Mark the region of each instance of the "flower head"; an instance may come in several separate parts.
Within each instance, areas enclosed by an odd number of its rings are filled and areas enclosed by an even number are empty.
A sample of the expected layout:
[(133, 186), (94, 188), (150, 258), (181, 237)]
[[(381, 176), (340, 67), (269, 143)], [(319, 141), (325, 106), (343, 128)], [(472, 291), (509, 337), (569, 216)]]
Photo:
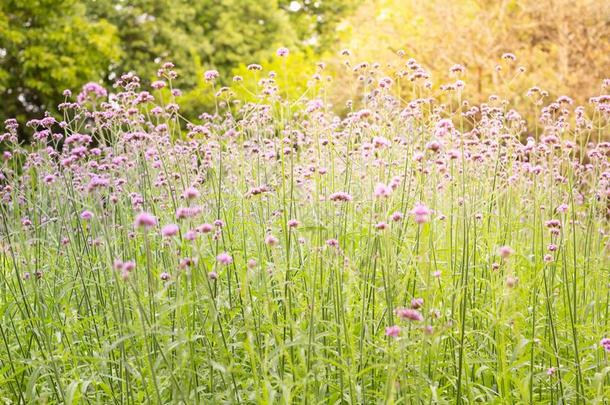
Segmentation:
[(395, 338), (398, 337), (401, 331), (401, 328), (397, 325), (392, 325), (394, 326), (386, 327), (385, 331), (385, 335), (391, 337)]
[(194, 199), (199, 197), (200, 195), (199, 191), (194, 187), (188, 187), (184, 192), (183, 196), (187, 199)]
[(392, 193), (392, 188), (382, 183), (377, 183), (374, 190), (374, 196), (378, 198), (385, 197), (385, 198), (389, 197)]
[(332, 194), (329, 197), (330, 200), (336, 202), (347, 202), (352, 201), (352, 196), (348, 193), (340, 191)]
[(233, 262), (233, 258), (227, 253), (225, 252), (221, 252), (223, 253), (218, 254), (216, 258), (218, 263), (222, 265), (228, 265), (232, 263)]
[(422, 224), (430, 221), (430, 217), (432, 213), (432, 212), (426, 205), (419, 203), (415, 205), (415, 207), (411, 210), (411, 214), (414, 218), (414, 221), (418, 224)]
[(219, 76), (219, 72), (216, 70), (209, 70), (204, 73), (204, 79), (209, 82), (216, 80)]
[(152, 228), (157, 225), (157, 221), (156, 217), (149, 213), (145, 212), (140, 212), (136, 217), (134, 223), (135, 227), (139, 228), (143, 228), (147, 230)]
[(514, 250), (509, 246), (502, 246), (498, 249), (498, 253), (501, 257), (505, 259), (511, 256), (514, 252)]
[(168, 224), (163, 227), (161, 231), (162, 236), (167, 237), (172, 237), (178, 234), (179, 230), (179, 227), (175, 224)]
[(413, 321), (420, 321), (424, 320), (422, 315), (418, 310), (409, 308), (400, 308), (395, 310), (396, 315), (403, 319), (405, 319)]
[(267, 244), (269, 246), (274, 246), (278, 244), (279, 242), (279, 240), (274, 236), (270, 234), (265, 237), (265, 244)]

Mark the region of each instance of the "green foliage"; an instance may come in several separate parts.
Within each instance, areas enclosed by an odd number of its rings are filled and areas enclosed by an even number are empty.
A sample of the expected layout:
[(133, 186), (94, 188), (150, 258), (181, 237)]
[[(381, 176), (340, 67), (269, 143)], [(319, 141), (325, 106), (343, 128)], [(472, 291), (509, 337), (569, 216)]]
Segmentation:
[[(343, 15), (353, 9), (356, 0), (302, 1), (297, 11), (285, 0), (134, 0), (67, 0), (58, 2), (49, 0), (7, 0), (0, 4), (0, 91), (4, 102), (0, 107), (0, 120), (15, 116), (21, 120), (40, 115), (63, 100), (61, 93), (66, 88), (77, 89), (87, 81), (104, 81), (108, 86), (120, 74), (131, 71), (141, 75), (145, 82), (156, 79), (153, 74), (161, 61), (173, 61), (180, 71), (179, 83), (185, 93), (183, 100), (186, 112), (193, 113), (211, 105), (214, 97), (200, 75), (207, 69), (218, 69), (225, 84), (232, 71), (241, 65), (269, 60), (278, 46), (288, 46), (291, 50), (304, 49), (304, 54), (291, 60), (304, 61), (327, 48), (335, 38), (333, 29)], [(295, 89), (302, 85), (290, 84)]]
[(243, 80), (232, 87), (239, 99), (249, 101), (261, 101), (256, 95), (260, 89), (259, 80), (268, 76), (272, 71), (276, 75), (275, 79), (282, 97), (292, 100), (296, 100), (306, 93), (313, 75), (316, 70), (314, 64), (307, 62), (315, 58), (314, 53), (310, 50), (306, 50), (301, 52), (292, 52), (289, 56), (285, 58), (274, 56), (263, 62), (263, 71), (248, 71), (247, 66), (243, 64), (234, 70), (234, 74), (243, 78)]
[(299, 1), (291, 0), (279, 0), (280, 6), (289, 12), (290, 17), (297, 32), (299, 40), (312, 46), (317, 51), (322, 51), (332, 46), (337, 37), (336, 26), (340, 23), (342, 18), (355, 10), (362, 0), (322, 0), (318, 1), (304, 0)]
[(9, 0), (0, 3), (0, 43), (3, 49), (0, 55), (0, 93), (3, 101), (0, 107), (0, 118), (4, 119), (14, 116), (22, 120), (31, 115), (40, 115), (42, 110), (51, 109), (61, 98), (62, 91), (66, 88), (75, 88), (87, 81), (103, 79), (108, 66), (120, 59), (122, 55), (119, 45), (116, 27), (105, 20), (92, 21), (86, 15), (84, 6), (75, 0), (58, 2), (50, 1)]

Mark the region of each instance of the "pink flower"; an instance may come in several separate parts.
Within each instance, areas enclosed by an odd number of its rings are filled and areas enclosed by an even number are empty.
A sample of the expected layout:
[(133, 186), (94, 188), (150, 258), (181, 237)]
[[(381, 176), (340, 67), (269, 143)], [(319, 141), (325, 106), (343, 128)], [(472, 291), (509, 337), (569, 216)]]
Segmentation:
[(151, 83), (151, 87), (154, 89), (161, 89), (165, 87), (166, 85), (167, 84), (163, 81), (155, 81)]
[(349, 194), (345, 192), (340, 191), (332, 194), (329, 197), (330, 200), (336, 202), (347, 202), (352, 201), (352, 196)]
[(276, 52), (277, 56), (282, 57), (288, 56), (289, 52), (288, 48), (282, 47), (280, 47)]
[(88, 220), (92, 219), (94, 215), (93, 214), (91, 211), (85, 210), (80, 215), (80, 217), (84, 220)]
[(225, 252), (221, 252), (223, 253), (218, 254), (216, 258), (218, 263), (222, 265), (228, 265), (232, 263), (233, 262), (233, 258), (227, 253)]
[(610, 352), (610, 338), (604, 338), (600, 341), (600, 345), (608, 352)]
[(200, 192), (194, 187), (188, 187), (184, 192), (183, 196), (187, 199), (194, 199), (199, 197), (200, 196)]
[(265, 244), (267, 244), (269, 246), (273, 246), (277, 245), (279, 241), (275, 236), (271, 235), (267, 235), (265, 238)]
[(388, 224), (384, 222), (380, 222), (374, 225), (377, 230), (383, 230), (387, 229), (388, 225)]
[(336, 239), (328, 239), (326, 242), (327, 245), (331, 247), (338, 247), (339, 245), (339, 241)]
[(386, 327), (385, 331), (385, 335), (391, 337), (395, 338), (398, 337), (401, 331), (401, 328), (397, 325), (392, 325), (394, 326)]
[(414, 309), (418, 309), (422, 307), (424, 303), (424, 302), (423, 298), (413, 298), (411, 301), (411, 308)]
[(209, 82), (212, 81), (213, 81), (219, 77), (219, 72), (216, 70), (209, 70), (204, 73), (204, 79)]
[(200, 225), (198, 228), (197, 226), (197, 231), (205, 234), (210, 232), (214, 229), (213, 225), (207, 223)]
[(165, 226), (164, 226), (161, 231), (162, 236), (167, 237), (172, 237), (178, 234), (179, 230), (179, 227), (175, 224), (169, 224)]
[(518, 281), (518, 277), (508, 276), (506, 281), (507, 287), (512, 288), (513, 288), (517, 285)]
[(152, 214), (145, 212), (140, 212), (136, 217), (134, 223), (135, 227), (147, 229), (147, 230), (157, 225), (157, 220)]
[(548, 228), (561, 228), (561, 221), (557, 219), (552, 219), (545, 222), (545, 226)]
[(293, 228), (295, 228), (299, 226), (299, 221), (295, 219), (290, 219), (287, 223), (288, 227)]
[(377, 183), (374, 190), (374, 196), (378, 198), (385, 197), (385, 198), (389, 197), (392, 193), (392, 188), (382, 183)]
[(560, 204), (556, 209), (557, 212), (560, 213), (565, 213), (568, 209), (568, 205), (566, 204)]
[(392, 221), (397, 222), (401, 221), (403, 219), (404, 215), (402, 213), (397, 211), (398, 212), (394, 212), (391, 216)]
[(82, 89), (80, 93), (78, 94), (77, 99), (79, 103), (83, 103), (91, 96), (99, 98), (105, 98), (107, 95), (107, 90), (97, 83), (93, 82), (88, 82), (90, 83), (85, 84)]
[(415, 309), (405, 308), (400, 308), (395, 310), (396, 315), (403, 319), (407, 319), (413, 321), (422, 321), (423, 317), (421, 313)]
[(208, 273), (208, 277), (212, 280), (217, 280), (218, 276), (218, 274), (216, 272), (212, 271)]
[(166, 281), (170, 279), (170, 277), (169, 273), (166, 272), (162, 272), (160, 275), (161, 280)]
[(181, 258), (179, 262), (179, 266), (181, 269), (185, 269), (194, 265), (195, 264), (196, 264), (197, 259), (195, 258)]
[(135, 262), (133, 261), (126, 261), (128, 262), (124, 262), (123, 265), (122, 269), (125, 271), (130, 272), (134, 270), (136, 266)]
[(415, 206), (411, 211), (411, 215), (413, 215), (414, 219), (414, 221), (418, 224), (422, 224), (430, 221), (430, 216), (433, 212), (426, 206), (423, 204), (419, 203), (415, 205)]
[(113, 266), (115, 270), (120, 270), (122, 269), (124, 264), (123, 263), (120, 259), (115, 259), (113, 263)]
[(508, 246), (501, 246), (498, 250), (498, 254), (503, 258), (505, 259), (512, 255), (514, 252), (512, 248)]
[(441, 144), (439, 142), (435, 141), (431, 141), (426, 144), (426, 149), (427, 149), (431, 151), (436, 152), (441, 148)]

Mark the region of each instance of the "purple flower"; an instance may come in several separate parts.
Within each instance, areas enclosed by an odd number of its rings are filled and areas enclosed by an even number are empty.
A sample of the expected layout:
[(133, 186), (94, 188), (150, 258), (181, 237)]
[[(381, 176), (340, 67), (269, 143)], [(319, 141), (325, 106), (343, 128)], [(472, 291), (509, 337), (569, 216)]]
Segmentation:
[(426, 206), (423, 204), (419, 203), (415, 205), (415, 207), (410, 211), (414, 218), (414, 221), (418, 224), (422, 224), (430, 221), (430, 216), (433, 212)]
[(209, 70), (204, 73), (204, 79), (209, 82), (216, 80), (219, 76), (219, 72), (216, 70)]
[(403, 219), (404, 215), (400, 212), (396, 211), (398, 212), (394, 212), (391, 217), (392, 221), (397, 222), (401, 221)]
[(405, 308), (399, 308), (395, 310), (396, 315), (403, 319), (407, 319), (413, 321), (422, 321), (423, 317), (421, 313), (415, 309)]
[(391, 195), (392, 191), (391, 187), (388, 186), (382, 183), (377, 183), (374, 190), (374, 196), (378, 198), (385, 197), (387, 198)]
[(85, 84), (77, 97), (77, 102), (82, 103), (88, 99), (91, 95), (95, 98), (104, 98), (108, 95), (106, 89), (97, 83), (93, 82), (88, 82), (90, 83)]
[(94, 216), (92, 212), (87, 210), (84, 210), (80, 215), (80, 217), (84, 220), (91, 220), (93, 217)]
[(214, 228), (213, 225), (206, 223), (201, 225), (196, 228), (198, 232), (205, 233), (203, 234), (211, 232)]
[(330, 200), (336, 202), (347, 202), (352, 201), (352, 196), (349, 194), (345, 192), (341, 191), (331, 194), (329, 197)]
[(513, 249), (509, 246), (501, 246), (498, 250), (498, 254), (503, 258), (505, 259), (512, 255), (514, 253)]
[(169, 224), (165, 226), (164, 226), (161, 231), (162, 236), (167, 237), (172, 237), (178, 234), (179, 230), (179, 227), (175, 224)]
[(328, 239), (326, 242), (326, 244), (330, 247), (338, 247), (339, 245), (339, 241), (336, 239)]
[(232, 263), (233, 262), (233, 258), (227, 253), (225, 252), (221, 252), (223, 253), (218, 254), (216, 258), (218, 263), (222, 265), (228, 265)]
[(277, 56), (282, 57), (288, 56), (289, 52), (288, 48), (284, 47), (280, 47), (276, 52)]
[(152, 214), (145, 212), (140, 212), (136, 217), (134, 223), (135, 227), (140, 228), (149, 229), (157, 225), (157, 220)]
[(273, 246), (277, 245), (279, 241), (275, 236), (271, 235), (267, 235), (265, 238), (265, 244), (267, 244), (269, 246)]
[(610, 352), (610, 338), (604, 338), (600, 341), (600, 345), (608, 352)]
[(423, 298), (413, 298), (411, 301), (411, 308), (414, 309), (418, 309), (422, 307), (424, 303), (424, 302)]
[(386, 327), (385, 331), (385, 335), (391, 337), (395, 338), (398, 337), (401, 331), (401, 328), (397, 325), (392, 325), (394, 326)]
[(184, 192), (184, 194), (183, 194), (186, 199), (194, 199), (199, 197), (200, 195), (199, 191), (194, 187), (188, 187)]

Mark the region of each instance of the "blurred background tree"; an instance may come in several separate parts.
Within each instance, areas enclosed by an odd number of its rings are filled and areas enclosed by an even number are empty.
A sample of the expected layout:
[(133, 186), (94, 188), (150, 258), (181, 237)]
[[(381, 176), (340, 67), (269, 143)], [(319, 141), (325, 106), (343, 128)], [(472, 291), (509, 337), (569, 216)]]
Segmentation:
[(207, 88), (201, 79), (203, 72), (212, 68), (221, 71), (226, 82), (235, 70), (246, 64), (269, 60), (278, 46), (288, 46), (314, 59), (334, 41), (334, 27), (360, 0), (284, 1), (280, 0), (7, 0), (0, 2), (0, 93), (2, 100), (0, 107), (0, 120), (15, 116), (21, 121), (40, 115), (63, 100), (62, 91), (67, 88), (77, 89), (89, 80), (109, 84), (120, 74), (132, 70), (147, 82), (153, 79), (160, 61), (173, 61), (180, 70), (180, 86), (184, 89), (185, 112), (192, 115), (206, 107), (211, 97), (202, 94)]
[(15, 117), (22, 121), (33, 116), (40, 116), (45, 109), (53, 109), (55, 105), (63, 100), (62, 91), (67, 88), (77, 88), (87, 81), (104, 77), (110, 65), (123, 59), (116, 27), (104, 19), (93, 20), (88, 17), (86, 6), (77, 0), (2, 0), (0, 4), (0, 119)]
[[(373, 61), (397, 63), (396, 51), (404, 50), (407, 58), (414, 58), (430, 72), (436, 88), (441, 84), (456, 79), (448, 74), (452, 64), (462, 64), (467, 68), (465, 96), (475, 102), (482, 102), (493, 92), (501, 90), (517, 103), (522, 101), (527, 89), (535, 85), (542, 87), (552, 95), (567, 94), (581, 102), (600, 92), (600, 85), (610, 72), (610, 2), (603, 0), (463, 0), (456, 1), (437, 0), (375, 0), (366, 2), (341, 25), (344, 31), (342, 45), (352, 50), (354, 61)], [(502, 54), (510, 52), (518, 57), (511, 70), (505, 64), (498, 67)], [(344, 91), (342, 98), (351, 98), (347, 91), (350, 87), (340, 83), (336, 87)], [(516, 72), (519, 66), (527, 68), (523, 75)], [(349, 80), (347, 75), (337, 75), (339, 81)]]
[[(211, 93), (201, 76), (206, 69), (219, 69), (222, 84), (229, 84), (234, 74), (243, 74), (242, 95), (254, 86), (255, 75), (248, 75), (245, 67), (252, 62), (266, 65), (266, 71), (284, 69), (291, 80), (284, 82), (286, 94), (296, 94), (304, 88), (318, 59), (327, 60), (335, 77), (331, 92), (338, 107), (362, 90), (346, 82), (351, 79), (340, 66), (339, 49), (350, 48), (353, 62), (367, 61), (404, 69), (405, 58), (397, 58), (396, 52), (402, 49), (432, 73), (433, 90), (452, 79), (447, 70), (456, 62), (467, 67), (465, 96), (476, 102), (485, 100), (489, 93), (500, 91), (520, 103), (527, 88), (537, 84), (554, 95), (567, 94), (581, 102), (600, 91), (599, 86), (610, 70), (610, 2), (602, 0), (219, 0), (2, 0), (0, 6), (0, 120), (15, 116), (21, 121), (38, 116), (64, 99), (61, 94), (64, 88), (77, 89), (89, 80), (109, 85), (122, 72), (134, 71), (146, 82), (153, 80), (159, 61), (174, 61), (180, 73), (178, 85), (183, 91), (182, 112), (191, 119), (210, 106)], [(514, 52), (518, 57), (516, 65), (495, 69), (503, 52)], [(289, 63), (280, 63), (273, 54), (279, 46), (288, 46), (294, 59)], [(527, 68), (526, 74), (517, 74), (519, 64)]]

